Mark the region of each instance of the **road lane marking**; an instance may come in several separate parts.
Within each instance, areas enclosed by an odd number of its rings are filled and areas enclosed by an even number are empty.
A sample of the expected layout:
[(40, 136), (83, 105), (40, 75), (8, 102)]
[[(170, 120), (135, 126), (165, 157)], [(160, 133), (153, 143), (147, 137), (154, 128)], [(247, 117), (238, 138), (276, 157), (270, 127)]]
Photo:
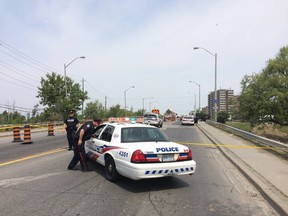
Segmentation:
[(44, 152), (37, 154), (32, 155), (25, 157), (10, 161), (6, 162), (0, 164), (0, 167), (16, 163), (24, 161), (31, 159), (40, 157), (56, 153), (63, 151), (67, 151), (67, 148), (66, 147), (62, 147), (60, 148)]
[(65, 173), (63, 172), (59, 172), (61, 173), (56, 173), (44, 174), (36, 176), (29, 176), (16, 178), (0, 180), (0, 186), (7, 187), (16, 185), (24, 183), (33, 181), (42, 179), (61, 174)]

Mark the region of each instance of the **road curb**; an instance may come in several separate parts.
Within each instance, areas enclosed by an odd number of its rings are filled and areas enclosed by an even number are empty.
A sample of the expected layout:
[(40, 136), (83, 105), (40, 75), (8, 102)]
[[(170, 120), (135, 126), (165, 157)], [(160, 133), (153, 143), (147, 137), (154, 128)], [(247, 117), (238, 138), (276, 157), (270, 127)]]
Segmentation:
[[(228, 149), (218, 145), (216, 146), (225, 157), (242, 173), (245, 177), (259, 192), (267, 201), (280, 215), (284, 215), (288, 216), (288, 204), (287, 206), (288, 201), (287, 197), (277, 188), (263, 176), (254, 169), (248, 164), (236, 155), (235, 153)], [(198, 123), (197, 126), (214, 144), (220, 143), (222, 142), (206, 130)]]

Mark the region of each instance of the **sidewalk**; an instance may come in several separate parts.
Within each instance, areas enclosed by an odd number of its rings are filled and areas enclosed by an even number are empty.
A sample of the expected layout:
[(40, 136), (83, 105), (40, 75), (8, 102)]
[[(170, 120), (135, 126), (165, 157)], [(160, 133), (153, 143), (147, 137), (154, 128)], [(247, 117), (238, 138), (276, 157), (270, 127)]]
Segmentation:
[(203, 122), (199, 122), (198, 125), (201, 130), (205, 133), (217, 144), (219, 144), (220, 149), (228, 158), (260, 191), (262, 195), (277, 207), (281, 209), (288, 215), (288, 161), (280, 158), (254, 145), (248, 141)]

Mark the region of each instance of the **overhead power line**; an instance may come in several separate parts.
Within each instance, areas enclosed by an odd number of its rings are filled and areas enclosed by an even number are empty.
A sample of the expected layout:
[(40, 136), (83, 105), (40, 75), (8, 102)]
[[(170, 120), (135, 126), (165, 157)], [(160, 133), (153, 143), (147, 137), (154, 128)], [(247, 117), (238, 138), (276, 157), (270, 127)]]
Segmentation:
[(87, 80), (83, 80), (88, 84), (88, 86), (94, 90), (96, 92), (104, 96), (107, 96), (105, 94), (99, 91), (92, 86), (94, 85), (91, 85)]
[(12, 79), (27, 85), (33, 87), (38, 88), (35, 86), (31, 85), (31, 84), (18, 79), (13, 76), (6, 74), (0, 71), (0, 74), (2, 74), (8, 77), (12, 78)]
[(9, 56), (14, 59), (15, 59), (20, 62), (29, 66), (33, 68), (41, 71), (46, 73), (49, 72), (45, 69), (42, 69), (38, 67), (34, 66), (33, 65), (21, 60), (21, 59), (18, 58), (13, 56), (8, 53), (1, 50), (0, 51), (1, 52), (7, 55), (8, 56)]
[(0, 78), (0, 80), (11, 83), (11, 84), (16, 85), (20, 87), (21, 87), (35, 91), (36, 90), (29, 87), (17, 84), (17, 83), (7, 80), (6, 80), (2, 78)]
[(29, 75), (22, 70), (21, 70), (17, 68), (12, 65), (6, 63), (1, 60), (0, 59), (0, 63), (1, 65), (9, 70), (13, 71), (19, 75), (29, 79), (30, 80), (34, 81), (35, 82), (39, 83), (39, 79), (38, 81), (34, 76)]
[(30, 62), (41, 67), (47, 71), (52, 71), (57, 72), (58, 70), (51, 67), (43, 63), (42, 63), (34, 58), (31, 57), (16, 49), (4, 42), (5, 41), (0, 40), (0, 45), (1, 45), (7, 49), (11, 52), (19, 56), (20, 56)]
[[(0, 104), (0, 108), (3, 108), (8, 110), (9, 112), (10, 110), (14, 111), (27, 112), (27, 113), (32, 112), (32, 110), (35, 108), (26, 108), (13, 105), (4, 104)], [(43, 110), (43, 108), (37, 108), (37, 110)]]
[[(52, 71), (58, 71), (47, 65), (42, 63), (34, 58), (31, 57), (16, 49), (4, 42), (4, 41), (0, 40), (0, 54), (3, 53), (5, 58), (2, 58), (1, 56), (0, 65), (5, 69), (0, 72), (2, 74), (0, 80), (4, 82), (7, 82), (11, 84), (37, 92), (38, 88), (32, 84), (31, 86), (31, 81), (37, 83), (39, 86), (40, 82), (39, 73), (33, 75), (30, 73), (32, 69), (29, 69), (29, 72), (20, 65), (26, 64), (24, 68), (33, 68), (32, 72), (36, 70), (46, 73), (50, 73)], [(15, 66), (15, 62), (19, 63), (19, 67)], [(25, 82), (26, 79), (30, 81)]]

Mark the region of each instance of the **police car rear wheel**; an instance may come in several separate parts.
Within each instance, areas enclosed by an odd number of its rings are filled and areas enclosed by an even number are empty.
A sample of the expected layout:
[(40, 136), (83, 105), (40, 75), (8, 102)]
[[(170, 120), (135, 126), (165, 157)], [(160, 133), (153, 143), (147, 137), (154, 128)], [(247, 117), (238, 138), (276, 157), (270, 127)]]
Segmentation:
[(105, 160), (105, 173), (106, 179), (113, 182), (118, 180), (120, 176), (117, 171), (115, 163), (112, 157), (110, 156), (108, 156)]

